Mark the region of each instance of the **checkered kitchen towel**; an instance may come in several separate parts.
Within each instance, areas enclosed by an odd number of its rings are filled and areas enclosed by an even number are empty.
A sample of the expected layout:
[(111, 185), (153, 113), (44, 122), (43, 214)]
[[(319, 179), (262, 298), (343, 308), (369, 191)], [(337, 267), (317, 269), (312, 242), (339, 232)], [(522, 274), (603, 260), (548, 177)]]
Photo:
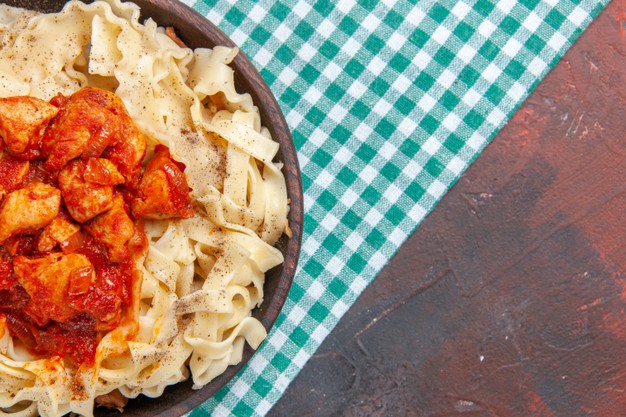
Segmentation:
[(422, 0), (418, 2), (401, 0), (198, 0), (184, 0), (227, 33), (260, 70), (282, 107), (298, 150), (304, 189), (305, 221), (302, 252), (296, 278), (283, 312), (269, 338), (237, 378), (190, 415), (265, 415), (343, 315), (410, 234), (504, 124), (520, 104), (606, 4), (609, 0), (500, 0)]

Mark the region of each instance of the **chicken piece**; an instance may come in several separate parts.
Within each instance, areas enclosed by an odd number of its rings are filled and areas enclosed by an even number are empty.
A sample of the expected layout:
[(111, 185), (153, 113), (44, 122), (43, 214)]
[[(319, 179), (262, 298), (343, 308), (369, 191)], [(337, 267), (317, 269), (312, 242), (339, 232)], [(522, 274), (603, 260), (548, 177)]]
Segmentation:
[(184, 172), (184, 165), (176, 162), (171, 158), (168, 148), (163, 146), (157, 146), (153, 157), (148, 164), (138, 187), (135, 198), (132, 203), (132, 211), (135, 218), (157, 219), (182, 218), (192, 218), (194, 213), (191, 203), (190, 190)]
[(110, 185), (112, 186), (125, 183), (125, 179), (114, 164), (110, 160), (103, 158), (89, 158), (86, 162), (84, 172), (84, 180), (89, 183), (103, 185)]
[(129, 259), (130, 254), (127, 245), (127, 243), (134, 234), (135, 230), (133, 220), (129, 217), (125, 203), (122, 197), (118, 194), (113, 199), (113, 204), (111, 209), (102, 214), (85, 224), (85, 228), (90, 235), (97, 241), (103, 244), (107, 247), (110, 257), (113, 262), (120, 262)]
[(120, 122), (128, 115), (121, 100), (112, 93), (105, 90), (89, 87), (80, 90), (73, 94), (61, 107), (58, 114), (50, 123), (43, 136), (42, 145), (42, 151), (46, 159), (45, 168), (52, 172), (60, 170), (70, 161), (78, 156), (89, 157), (99, 157), (108, 146), (117, 144), (122, 140), (124, 131)]
[(8, 193), (13, 191), (22, 186), (23, 183), (26, 178), (29, 171), (29, 161), (27, 160), (17, 158), (5, 152), (0, 151), (0, 201)]
[(13, 262), (14, 272), (17, 280), (31, 298), (30, 302), (24, 307), (24, 311), (40, 326), (44, 326), (51, 320), (59, 322), (66, 322), (80, 313), (68, 303), (67, 295), (83, 294), (87, 292), (96, 279), (94, 268), (86, 256), (74, 253), (70, 254), (53, 253), (41, 258), (31, 259), (21, 256), (16, 257)]
[(0, 98), (0, 136), (4, 142), (8, 151), (14, 155), (18, 155), (22, 158), (27, 159), (32, 159), (40, 156), (39, 148), (44, 132), (50, 121), (58, 112), (58, 108), (43, 100), (34, 97), (22, 96), (16, 97)]
[(111, 162), (101, 158), (91, 158), (86, 160), (79, 159), (72, 161), (61, 170), (58, 177), (58, 183), (62, 193), (65, 204), (71, 216), (77, 221), (83, 223), (106, 211), (112, 207), (113, 202), (114, 186), (123, 182), (124, 179)]
[(58, 215), (43, 231), (39, 236), (37, 242), (37, 250), (42, 253), (52, 251), (58, 244), (64, 252), (72, 252), (67, 248), (76, 249), (82, 241), (82, 236), (80, 232), (80, 226)]
[(61, 200), (61, 193), (56, 187), (41, 183), (34, 183), (23, 188), (12, 192), (6, 196), (0, 209), (0, 245), (9, 237), (24, 233), (37, 230), (46, 226), (56, 217), (59, 211)]
[(123, 413), (123, 408), (128, 404), (128, 398), (123, 395), (117, 388), (109, 393), (100, 395), (95, 398), (95, 402), (97, 407), (104, 407), (112, 409), (116, 409), (118, 412)]
[(121, 128), (123, 140), (105, 151), (104, 156), (112, 161), (116, 166), (119, 171), (126, 179), (126, 185), (131, 189), (135, 187), (141, 173), (141, 165), (146, 152), (146, 138), (136, 126), (129, 116), (123, 119)]

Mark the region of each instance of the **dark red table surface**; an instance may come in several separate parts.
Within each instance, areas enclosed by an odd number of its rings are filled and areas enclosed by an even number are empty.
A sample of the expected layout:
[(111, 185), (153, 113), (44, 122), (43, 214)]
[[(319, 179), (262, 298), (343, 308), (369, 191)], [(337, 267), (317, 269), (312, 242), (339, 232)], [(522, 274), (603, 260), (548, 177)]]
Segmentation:
[(613, 1), (544, 80), (356, 302), (268, 415), (273, 416), (460, 416), (464, 417), (499, 416), (626, 417), (626, 23), (626, 0)]

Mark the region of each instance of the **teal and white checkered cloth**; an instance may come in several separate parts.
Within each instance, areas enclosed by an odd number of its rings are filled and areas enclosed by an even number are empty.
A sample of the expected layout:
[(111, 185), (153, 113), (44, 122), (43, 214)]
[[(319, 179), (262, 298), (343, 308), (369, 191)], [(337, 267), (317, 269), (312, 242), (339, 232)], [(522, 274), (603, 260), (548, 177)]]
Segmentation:
[(265, 415), (344, 314), (390, 258), (504, 124), (608, 1), (532, 0), (464, 0), (420, 1), (417, 6), (405, 0), (258, 0), (184, 0), (227, 33), (258, 68), (278, 100), (292, 130), (301, 165), (304, 190), (305, 225), (300, 265), (286, 305), (268, 339), (236, 379), (190, 415), (195, 417), (206, 415)]

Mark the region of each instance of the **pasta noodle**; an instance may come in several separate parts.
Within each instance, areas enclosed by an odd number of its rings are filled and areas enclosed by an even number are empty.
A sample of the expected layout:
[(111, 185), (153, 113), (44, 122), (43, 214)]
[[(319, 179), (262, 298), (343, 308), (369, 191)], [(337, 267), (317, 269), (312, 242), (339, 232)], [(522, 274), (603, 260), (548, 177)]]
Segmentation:
[[(279, 146), (261, 124), (260, 115), (250, 96), (236, 92), (230, 63), (238, 50), (224, 47), (191, 50), (177, 45), (152, 19), (140, 23), (138, 6), (116, 0), (98, 0), (88, 5), (72, 0), (57, 14), (41, 14), (0, 5), (0, 97), (28, 95), (48, 100), (59, 93), (69, 95), (87, 85), (114, 91), (123, 101), (137, 126), (148, 137), (148, 155), (159, 144), (167, 146), (175, 160), (184, 163), (195, 211), (194, 218), (171, 220), (147, 220), (144, 227), (150, 245), (138, 268), (144, 274), (134, 299), (138, 310), (137, 323), (126, 322), (103, 337), (97, 348), (94, 367), (74, 369), (57, 356), (38, 358), (9, 334), (5, 318), (0, 313), (0, 416), (24, 417), (36, 415), (54, 417), (72, 412), (87, 416), (93, 414), (94, 398), (118, 389), (128, 399), (142, 394), (156, 398), (169, 385), (191, 378), (198, 389), (241, 360), (245, 342), (256, 349), (267, 335), (263, 326), (250, 312), (262, 302), (265, 272), (283, 262), (282, 253), (273, 246), (287, 228), (288, 203), (285, 182), (278, 163), (272, 162)], [(136, 338), (126, 340), (136, 331)]]

